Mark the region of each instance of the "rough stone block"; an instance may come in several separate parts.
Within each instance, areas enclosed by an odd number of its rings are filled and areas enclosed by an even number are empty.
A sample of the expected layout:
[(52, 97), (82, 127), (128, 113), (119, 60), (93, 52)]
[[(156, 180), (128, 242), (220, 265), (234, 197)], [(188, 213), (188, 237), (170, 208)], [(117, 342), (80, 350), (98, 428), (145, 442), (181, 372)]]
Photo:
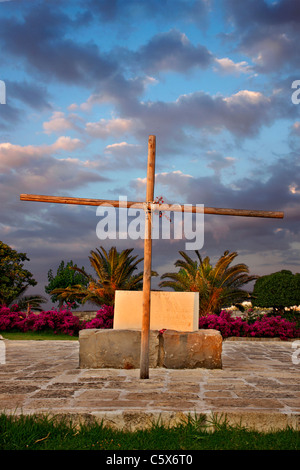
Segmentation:
[[(167, 330), (161, 335), (158, 330), (150, 330), (149, 343), (149, 368), (163, 367), (173, 369), (191, 369), (198, 368), (217, 369), (222, 368), (222, 337), (219, 331), (205, 329), (192, 332), (182, 332), (171, 330)], [(79, 363), (81, 368), (108, 368), (125, 369), (140, 368), (141, 330), (92, 329), (80, 330), (79, 339)]]
[(162, 337), (163, 341), (162, 349), (163, 351), (163, 365), (165, 368), (176, 369), (182, 369), (187, 368), (191, 369), (196, 368), (204, 368), (211, 369), (222, 368), (222, 337), (219, 331), (210, 329), (203, 329), (192, 332), (181, 332), (169, 330), (165, 331)]
[[(199, 293), (190, 292), (151, 291), (150, 316), (150, 330), (170, 329), (180, 331), (194, 331), (198, 329), (199, 325)], [(115, 296), (114, 323), (114, 329), (124, 329), (128, 330), (133, 329), (141, 329), (142, 325), (143, 309), (143, 291), (116, 291)]]
[[(80, 345), (79, 362), (81, 368), (110, 368), (127, 369), (140, 368), (141, 331), (137, 330), (92, 329), (80, 330), (79, 341)], [(149, 342), (149, 367), (153, 368), (158, 366), (159, 354), (159, 331), (150, 331)]]

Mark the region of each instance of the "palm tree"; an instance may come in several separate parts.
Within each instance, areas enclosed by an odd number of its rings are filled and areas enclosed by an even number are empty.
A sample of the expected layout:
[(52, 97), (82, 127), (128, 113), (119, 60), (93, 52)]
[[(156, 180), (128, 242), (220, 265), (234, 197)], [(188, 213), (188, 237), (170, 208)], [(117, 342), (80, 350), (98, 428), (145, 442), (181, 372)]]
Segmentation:
[(42, 311), (43, 309), (41, 305), (47, 302), (47, 300), (44, 296), (36, 294), (27, 295), (23, 295), (24, 293), (28, 288), (28, 286), (24, 286), (26, 287), (23, 287), (18, 297), (14, 299), (14, 300), (10, 302), (9, 307), (13, 305), (18, 305), (19, 312), (20, 311), (26, 311), (28, 314), (32, 308), (34, 310), (37, 311)]
[[(102, 247), (90, 252), (89, 261), (97, 276), (96, 280), (84, 270), (77, 267), (72, 268), (87, 277), (89, 282), (87, 286), (77, 285), (53, 290), (52, 293), (57, 294), (63, 299), (71, 301), (75, 299), (79, 299), (84, 303), (88, 301), (100, 305), (104, 304), (109, 305), (114, 305), (115, 290), (138, 290), (142, 289), (143, 281), (143, 273), (133, 274), (137, 266), (143, 259), (131, 255), (133, 249), (125, 249), (119, 254), (114, 246), (108, 252)], [(152, 271), (153, 276), (158, 274)]]
[(225, 251), (214, 266), (212, 265), (208, 256), (203, 259), (198, 250), (195, 250), (198, 260), (194, 261), (183, 251), (179, 252), (183, 258), (176, 261), (175, 266), (180, 268), (179, 272), (175, 273), (166, 273), (160, 277), (163, 279), (169, 278), (158, 285), (161, 287), (168, 287), (172, 288), (176, 291), (186, 291), (199, 292), (199, 311), (200, 315), (204, 315), (220, 312), (221, 308), (244, 300), (249, 297), (249, 293), (240, 288), (246, 284), (258, 278), (255, 276), (250, 276), (248, 267), (244, 264), (239, 264), (229, 267), (238, 254), (234, 252)]
[(20, 298), (17, 303), (20, 310), (20, 311), (24, 311), (26, 309), (27, 313), (28, 313), (32, 310), (39, 312), (43, 311), (43, 308), (41, 304), (43, 304), (47, 302), (47, 300), (44, 296), (40, 295), (36, 295), (32, 294), (34, 295), (28, 295)]

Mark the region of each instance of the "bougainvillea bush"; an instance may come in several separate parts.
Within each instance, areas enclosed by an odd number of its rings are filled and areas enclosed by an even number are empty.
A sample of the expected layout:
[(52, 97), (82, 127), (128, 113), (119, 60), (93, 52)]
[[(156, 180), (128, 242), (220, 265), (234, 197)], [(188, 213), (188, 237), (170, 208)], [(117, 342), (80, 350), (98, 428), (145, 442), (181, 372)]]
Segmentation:
[(14, 305), (10, 308), (4, 306), (0, 307), (0, 331), (19, 331), (23, 332), (32, 331), (45, 331), (50, 330), (55, 333), (61, 333), (71, 335), (77, 335), (81, 327), (81, 323), (78, 317), (74, 316), (68, 306), (58, 311), (54, 310), (44, 311), (37, 313), (29, 312), (28, 314), (17, 310), (17, 306)]
[(26, 313), (19, 312), (16, 310), (16, 306), (13, 305), (11, 308), (3, 306), (0, 307), (0, 331), (10, 331), (16, 329), (22, 331), (24, 331), (23, 326), (24, 321), (26, 317)]
[(281, 339), (286, 340), (292, 338), (300, 337), (300, 330), (297, 326), (296, 322), (291, 322), (279, 316), (264, 317), (257, 320), (249, 327), (249, 336), (254, 337), (278, 337)]
[(199, 329), (207, 328), (210, 329), (215, 329), (221, 332), (223, 339), (231, 336), (235, 336), (239, 337), (243, 336), (247, 336), (248, 332), (249, 325), (239, 317), (232, 318), (230, 311), (222, 311), (219, 315), (215, 314), (211, 314), (206, 316), (201, 316), (199, 320)]
[(85, 323), (84, 327), (87, 329), (94, 328), (104, 328), (106, 329), (113, 328), (113, 324), (114, 310), (113, 306), (103, 305), (97, 313), (95, 318)]
[(113, 328), (113, 315), (114, 311), (113, 307), (104, 305), (98, 310), (95, 318), (89, 321), (80, 321), (76, 315), (73, 315), (70, 306), (64, 307), (60, 311), (54, 310), (44, 311), (37, 313), (30, 312), (27, 314), (23, 312), (19, 312), (16, 305), (14, 305), (10, 308), (0, 305), (0, 331), (19, 331), (23, 332), (32, 331), (45, 331), (50, 330), (54, 333), (61, 333), (73, 336), (78, 335), (81, 329), (90, 328)]
[[(8, 307), (0, 306), (0, 331), (19, 331), (23, 332), (32, 331), (45, 331), (50, 330), (55, 333), (63, 333), (73, 336), (77, 336), (82, 329), (98, 328), (105, 329), (113, 328), (114, 307), (110, 306), (104, 305), (97, 312), (96, 317), (89, 321), (80, 321), (76, 315), (73, 315), (70, 306), (64, 307), (59, 311), (55, 310), (43, 311), (38, 313), (28, 312), (30, 313), (19, 312), (17, 306)], [(199, 329), (215, 329), (220, 331), (223, 338), (234, 337), (256, 337), (267, 338), (278, 337), (283, 340), (300, 337), (300, 328), (296, 321), (290, 321), (284, 318), (279, 315), (275, 316), (264, 315), (258, 316), (255, 321), (247, 322), (247, 320), (240, 317), (233, 317), (230, 311), (223, 310), (219, 315), (215, 314), (199, 317)]]
[(215, 329), (221, 332), (223, 338), (227, 338), (232, 336), (241, 337), (263, 337), (267, 338), (278, 337), (283, 340), (286, 340), (290, 338), (300, 338), (300, 330), (297, 326), (297, 322), (292, 322), (285, 319), (280, 316), (262, 316), (249, 325), (246, 320), (244, 320), (240, 317), (232, 317), (230, 311), (222, 311), (220, 315), (212, 314), (205, 317), (200, 317), (199, 322), (199, 328), (202, 329)]

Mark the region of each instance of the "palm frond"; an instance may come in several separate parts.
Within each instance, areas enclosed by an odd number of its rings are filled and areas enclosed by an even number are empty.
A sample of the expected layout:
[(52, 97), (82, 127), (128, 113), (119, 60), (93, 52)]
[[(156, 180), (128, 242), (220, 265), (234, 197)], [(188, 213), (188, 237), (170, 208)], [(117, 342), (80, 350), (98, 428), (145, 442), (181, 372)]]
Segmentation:
[(222, 303), (227, 302), (232, 298), (236, 301), (243, 300), (249, 296), (248, 292), (241, 289), (245, 284), (257, 279), (257, 276), (250, 276), (248, 267), (242, 263), (230, 266), (234, 259), (238, 256), (237, 252), (230, 253), (227, 249), (213, 267), (208, 256), (203, 259), (198, 251), (195, 251), (198, 261), (193, 261), (189, 255), (182, 251), (179, 252), (183, 259), (180, 259), (175, 262), (175, 266), (180, 268), (179, 272), (173, 273), (166, 273), (161, 276), (162, 280), (158, 286), (171, 288), (177, 291), (194, 291), (199, 292), (200, 308), (200, 314), (206, 314), (221, 310)]
[[(72, 268), (86, 276), (89, 280), (88, 286), (74, 286), (64, 289), (56, 289), (52, 292), (57, 294), (62, 298), (70, 300), (80, 299), (82, 303), (89, 301), (100, 305), (105, 303), (113, 306), (115, 290), (137, 290), (142, 288), (143, 282), (143, 273), (135, 274), (138, 264), (142, 262), (144, 258), (132, 255), (133, 249), (126, 249), (119, 253), (115, 247), (111, 247), (108, 252), (102, 245), (100, 247), (90, 251), (89, 260), (92, 267), (95, 273), (94, 277), (86, 273), (85, 271), (78, 268)], [(152, 271), (153, 276), (158, 274)]]

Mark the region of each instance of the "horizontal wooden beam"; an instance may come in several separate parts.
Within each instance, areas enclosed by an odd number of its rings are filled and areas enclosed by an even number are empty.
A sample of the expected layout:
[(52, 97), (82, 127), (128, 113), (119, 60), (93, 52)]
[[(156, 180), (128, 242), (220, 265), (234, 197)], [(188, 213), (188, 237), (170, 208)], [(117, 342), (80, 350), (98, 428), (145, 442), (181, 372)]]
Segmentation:
[(250, 210), (242, 209), (218, 208), (186, 204), (187, 205), (177, 204), (161, 204), (137, 202), (132, 201), (93, 199), (69, 197), (53, 196), (26, 194), (20, 194), (20, 201), (28, 201), (77, 205), (100, 206), (109, 206), (119, 208), (128, 208), (133, 207), (137, 209), (150, 209), (153, 211), (157, 211), (186, 212), (210, 214), (249, 217), (276, 218), (283, 218), (285, 213), (278, 211)]

